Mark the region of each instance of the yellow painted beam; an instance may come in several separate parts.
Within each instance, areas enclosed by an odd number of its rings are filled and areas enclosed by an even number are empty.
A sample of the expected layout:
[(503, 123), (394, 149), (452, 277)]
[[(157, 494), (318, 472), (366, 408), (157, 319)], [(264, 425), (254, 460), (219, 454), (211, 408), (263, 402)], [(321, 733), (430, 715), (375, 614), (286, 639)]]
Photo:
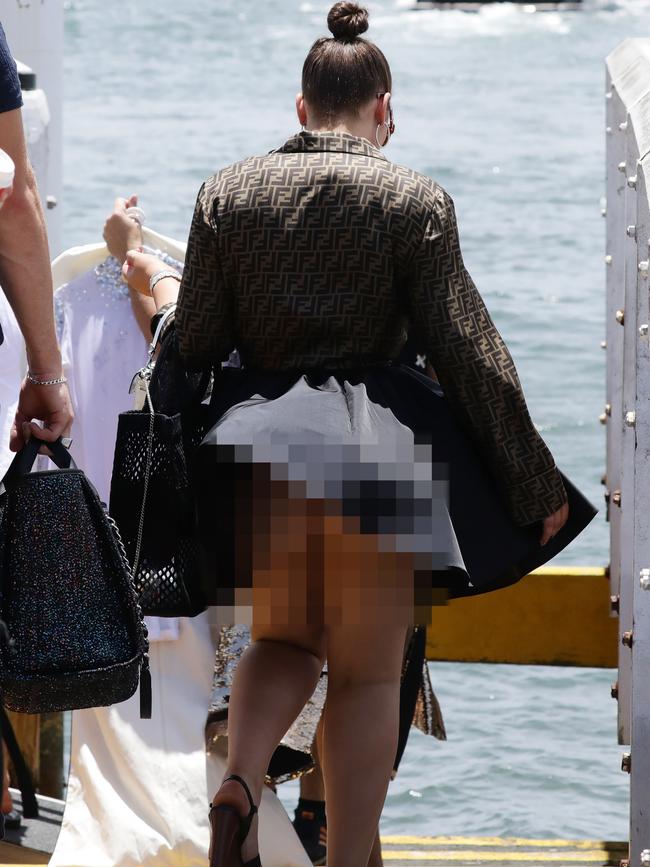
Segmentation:
[(452, 600), (448, 605), (432, 607), (432, 623), (427, 627), (427, 659), (449, 661), (563, 665), (616, 668), (617, 661), (618, 621), (610, 615), (609, 584), (605, 567), (542, 567), (511, 587), (474, 597)]

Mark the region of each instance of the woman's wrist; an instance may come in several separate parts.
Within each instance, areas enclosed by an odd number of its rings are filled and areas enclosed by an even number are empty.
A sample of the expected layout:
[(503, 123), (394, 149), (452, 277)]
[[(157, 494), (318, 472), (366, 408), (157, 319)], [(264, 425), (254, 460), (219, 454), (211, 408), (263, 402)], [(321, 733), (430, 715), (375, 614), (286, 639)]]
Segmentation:
[(151, 295), (153, 296), (155, 287), (161, 281), (169, 279), (180, 282), (181, 278), (180, 274), (177, 272), (168, 268), (165, 268), (154, 272), (149, 279), (149, 290)]
[(179, 274), (174, 278), (169, 271), (167, 275), (158, 279), (153, 287), (152, 296), (158, 311), (162, 306), (177, 301), (181, 278)]

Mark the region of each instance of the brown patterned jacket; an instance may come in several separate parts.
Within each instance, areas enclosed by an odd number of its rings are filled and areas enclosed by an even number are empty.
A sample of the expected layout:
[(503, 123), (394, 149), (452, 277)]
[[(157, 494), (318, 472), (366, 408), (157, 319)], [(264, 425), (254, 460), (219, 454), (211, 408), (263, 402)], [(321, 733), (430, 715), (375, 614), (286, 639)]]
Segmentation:
[(416, 322), (425, 340), (427, 352), (448, 400), (475, 440), (504, 495), (516, 523), (533, 523), (563, 505), (567, 495), (551, 454), (531, 421), (513, 360), (462, 260), (452, 199), (438, 183), (414, 171), (389, 162), (382, 153), (364, 139), (345, 134), (301, 132), (288, 140), (278, 151), (230, 165), (205, 182), (199, 193), (189, 237), (176, 321), (181, 354), (189, 367), (202, 367), (223, 360), (236, 345), (245, 367), (272, 369), (319, 366), (337, 368), (359, 367), (397, 358), (405, 339), (409, 321)]

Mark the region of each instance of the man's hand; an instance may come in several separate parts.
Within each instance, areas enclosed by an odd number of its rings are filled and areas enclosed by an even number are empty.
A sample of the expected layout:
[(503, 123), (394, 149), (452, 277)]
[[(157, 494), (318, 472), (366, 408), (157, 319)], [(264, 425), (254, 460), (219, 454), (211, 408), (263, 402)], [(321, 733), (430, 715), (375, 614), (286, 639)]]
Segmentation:
[(128, 199), (116, 198), (113, 211), (106, 220), (103, 232), (103, 236), (110, 252), (120, 263), (124, 263), (128, 250), (136, 248), (142, 244), (142, 229), (138, 222), (126, 214), (126, 210), (137, 205), (138, 195), (132, 195)]
[[(17, 410), (10, 437), (10, 447), (12, 451), (19, 451), (32, 434), (43, 440), (50, 442), (69, 434), (73, 419), (73, 413), (67, 385), (36, 385), (26, 380), (22, 382)], [(37, 419), (45, 423), (43, 429), (32, 420)]]
[(540, 543), (543, 547), (552, 537), (556, 535), (568, 519), (569, 511), (568, 503), (565, 503), (562, 507), (551, 515), (546, 517), (543, 521), (543, 530)]

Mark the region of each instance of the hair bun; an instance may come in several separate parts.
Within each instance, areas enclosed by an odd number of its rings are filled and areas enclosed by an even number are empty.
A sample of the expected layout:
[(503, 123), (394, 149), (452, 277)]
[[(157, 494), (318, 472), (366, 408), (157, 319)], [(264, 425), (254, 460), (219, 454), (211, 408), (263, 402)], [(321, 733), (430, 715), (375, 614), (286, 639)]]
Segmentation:
[(361, 34), (368, 30), (368, 10), (354, 3), (348, 2), (337, 2), (330, 10), (327, 20), (328, 27), (334, 38), (343, 41), (352, 41)]

